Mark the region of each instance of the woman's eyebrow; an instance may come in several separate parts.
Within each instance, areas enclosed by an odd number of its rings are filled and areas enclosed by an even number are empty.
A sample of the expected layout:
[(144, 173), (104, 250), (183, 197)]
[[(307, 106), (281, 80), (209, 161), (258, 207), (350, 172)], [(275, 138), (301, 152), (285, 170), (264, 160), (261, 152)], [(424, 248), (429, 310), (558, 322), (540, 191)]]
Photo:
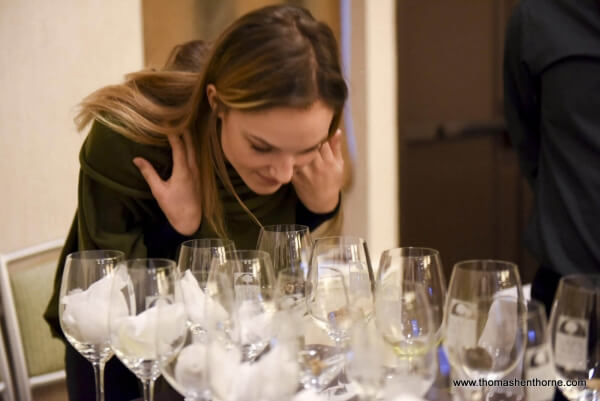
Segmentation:
[[(280, 150), (279, 148), (271, 144), (260, 137), (253, 134), (247, 131), (242, 131), (243, 134), (254, 142), (265, 147), (268, 147), (276, 151)], [(308, 148), (301, 150), (296, 153), (300, 154), (303, 153), (307, 153), (314, 150), (319, 148), (323, 143), (327, 141), (328, 137), (328, 133), (320, 142)]]

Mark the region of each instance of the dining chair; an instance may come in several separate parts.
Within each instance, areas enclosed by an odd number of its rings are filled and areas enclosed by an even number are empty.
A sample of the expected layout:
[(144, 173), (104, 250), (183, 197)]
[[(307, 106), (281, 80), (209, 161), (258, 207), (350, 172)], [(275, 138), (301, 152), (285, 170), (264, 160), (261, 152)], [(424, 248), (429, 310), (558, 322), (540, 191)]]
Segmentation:
[[(14, 386), (11, 372), (7, 357), (6, 350), (5, 342), (3, 333), (4, 329), (3, 321), (0, 321), (0, 398), (4, 401), (14, 401), (17, 399), (15, 397)], [(0, 312), (0, 317), (2, 315)]]
[[(65, 346), (61, 340), (52, 337), (50, 329), (43, 318), (43, 314), (52, 294), (59, 253), (64, 241), (55, 240), (6, 254), (0, 255), (0, 291), (2, 299), (2, 311), (6, 325), (7, 344), (12, 362), (17, 399), (21, 401), (33, 401), (32, 389), (60, 381), (65, 379), (64, 364)], [(2, 355), (8, 355), (3, 350)]]

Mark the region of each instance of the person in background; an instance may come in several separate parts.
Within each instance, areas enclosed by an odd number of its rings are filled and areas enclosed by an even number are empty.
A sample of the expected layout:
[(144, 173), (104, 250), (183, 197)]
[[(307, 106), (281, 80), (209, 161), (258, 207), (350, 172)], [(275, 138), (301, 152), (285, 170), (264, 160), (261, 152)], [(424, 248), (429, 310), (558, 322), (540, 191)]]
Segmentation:
[(568, 1), (522, 0), (516, 7), (508, 25), (505, 46), (504, 75), (505, 110), (509, 133), (519, 157), (523, 173), (531, 185), (534, 195), (533, 212), (526, 233), (526, 245), (541, 265), (533, 283), (533, 296), (545, 303), (549, 311), (559, 277), (566, 274), (600, 272), (600, 127), (600, 11), (600, 2), (593, 0)]
[[(246, 14), (229, 26), (209, 49), (203, 42), (191, 42), (175, 50), (165, 68), (158, 71), (148, 70), (130, 74), (123, 84), (102, 88), (84, 99), (76, 121), (80, 129), (92, 124), (79, 156), (80, 168), (77, 212), (62, 253), (55, 282), (55, 291), (44, 316), (56, 335), (62, 336), (58, 319), (58, 294), (65, 255), (74, 251), (88, 249), (115, 249), (124, 251), (128, 258), (164, 257), (174, 259), (179, 244), (189, 238), (222, 237), (233, 239), (238, 248), (254, 248), (261, 225), (302, 223), (313, 229), (337, 214), (340, 207), (344, 165), (341, 150), (341, 133), (338, 127), (348, 92), (340, 67), (337, 44), (331, 29), (302, 8), (282, 5), (266, 7)], [(93, 372), (90, 364), (67, 344), (66, 362), (67, 384), (70, 400), (93, 399)], [(129, 400), (140, 396), (137, 379), (115, 358), (111, 358), (105, 369), (106, 401)]]
[(549, 314), (560, 277), (568, 274), (600, 272), (600, 3), (596, 0), (521, 0), (515, 8), (507, 28), (504, 62), (504, 96), (507, 125), (512, 142), (519, 156), (522, 171), (532, 188), (534, 197), (532, 214), (525, 235), (525, 245), (541, 264), (532, 283), (532, 297), (544, 303)]

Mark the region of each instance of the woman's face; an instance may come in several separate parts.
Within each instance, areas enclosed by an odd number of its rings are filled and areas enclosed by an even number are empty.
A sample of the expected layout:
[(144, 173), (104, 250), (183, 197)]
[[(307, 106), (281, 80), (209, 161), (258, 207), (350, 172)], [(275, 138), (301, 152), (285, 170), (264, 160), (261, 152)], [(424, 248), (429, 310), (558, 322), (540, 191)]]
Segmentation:
[(329, 127), (333, 117), (333, 111), (318, 100), (309, 109), (300, 109), (284, 107), (257, 112), (246, 112), (233, 109), (221, 114), (221, 139), (223, 151), (226, 158), (234, 167), (247, 186), (257, 194), (265, 195), (274, 193), (284, 184), (291, 181), (295, 168), (309, 164), (319, 154), (318, 150), (323, 142), (327, 140)]

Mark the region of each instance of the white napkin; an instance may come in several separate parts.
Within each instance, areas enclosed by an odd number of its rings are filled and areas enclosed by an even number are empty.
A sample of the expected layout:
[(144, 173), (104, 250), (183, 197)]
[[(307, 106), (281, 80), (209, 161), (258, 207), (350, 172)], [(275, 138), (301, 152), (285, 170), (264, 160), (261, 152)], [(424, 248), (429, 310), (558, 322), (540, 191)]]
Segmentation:
[(193, 322), (200, 325), (204, 325), (205, 321), (205, 308), (209, 308), (211, 315), (215, 321), (223, 321), (227, 320), (228, 313), (222, 306), (222, 305), (211, 298), (206, 296), (195, 277), (190, 270), (187, 269), (180, 281), (180, 284), (189, 319)]
[(217, 396), (225, 401), (276, 401), (288, 399), (297, 390), (299, 369), (296, 359), (297, 353), (295, 349), (279, 345), (274, 346), (269, 352), (265, 354), (255, 363), (241, 363), (241, 354), (237, 348), (227, 349), (217, 341), (211, 345), (210, 354), (210, 360), (211, 368), (210, 379)]
[(497, 355), (493, 359), (492, 369), (502, 369), (507, 362), (508, 358), (517, 336), (517, 309), (518, 305), (516, 299), (501, 297), (493, 300), (488, 315), (487, 320), (481, 335), (478, 341), (478, 346), (486, 349), (491, 356)]
[(238, 370), (240, 370), (242, 357), (240, 350), (235, 347), (227, 348), (223, 344), (218, 341), (214, 341), (210, 344), (209, 353), (209, 364), (210, 368), (209, 375), (209, 379), (213, 390), (219, 398), (225, 401), (229, 401), (228, 395), (239, 376)]
[(207, 367), (206, 364), (206, 356), (207, 348), (206, 344), (194, 343), (183, 348), (180, 352), (175, 366), (174, 373), (177, 383), (187, 389), (196, 389), (201, 392), (204, 389), (205, 377)]
[[(130, 358), (152, 359), (156, 359), (156, 336), (159, 329), (160, 331), (161, 343), (166, 344), (173, 342), (182, 334), (178, 328), (182, 326), (180, 323), (185, 317), (185, 310), (183, 304), (179, 303), (167, 305), (159, 300), (156, 304), (137, 315), (123, 317), (115, 319), (113, 331), (111, 334), (112, 345)], [(160, 315), (160, 321), (158, 321), (159, 313), (159, 307), (161, 308)]]
[(272, 333), (272, 322), (274, 315), (274, 310), (267, 305), (261, 302), (253, 300), (244, 300), (240, 305), (237, 313), (238, 319), (240, 338), (242, 344), (253, 344), (268, 341)]
[(425, 399), (411, 394), (405, 393), (407, 394), (402, 394), (395, 397), (392, 401), (425, 401)]
[[(66, 295), (62, 297), (60, 302), (65, 307), (62, 317), (63, 327), (68, 334), (80, 341), (85, 343), (98, 344), (109, 341), (109, 308), (111, 292), (113, 281), (118, 280), (122, 281), (122, 277), (118, 275), (108, 275), (95, 282), (86, 290), (76, 289), (71, 291)], [(129, 313), (127, 303), (124, 297), (120, 292), (116, 292), (113, 309), (113, 316), (125, 316)], [(121, 286), (125, 285), (125, 282), (115, 284)]]

